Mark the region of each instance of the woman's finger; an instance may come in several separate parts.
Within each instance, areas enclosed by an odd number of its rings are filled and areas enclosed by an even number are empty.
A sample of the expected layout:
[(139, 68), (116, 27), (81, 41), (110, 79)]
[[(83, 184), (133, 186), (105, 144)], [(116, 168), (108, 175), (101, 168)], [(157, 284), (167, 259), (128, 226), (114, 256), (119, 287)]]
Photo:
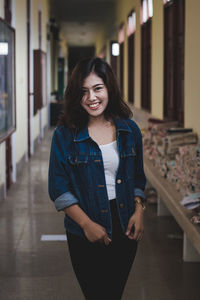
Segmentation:
[(134, 220), (130, 219), (128, 224), (127, 229), (125, 234), (128, 235), (130, 235), (131, 231), (132, 228), (134, 224)]
[(105, 245), (109, 245), (111, 241), (111, 240), (107, 235), (104, 239), (104, 241)]

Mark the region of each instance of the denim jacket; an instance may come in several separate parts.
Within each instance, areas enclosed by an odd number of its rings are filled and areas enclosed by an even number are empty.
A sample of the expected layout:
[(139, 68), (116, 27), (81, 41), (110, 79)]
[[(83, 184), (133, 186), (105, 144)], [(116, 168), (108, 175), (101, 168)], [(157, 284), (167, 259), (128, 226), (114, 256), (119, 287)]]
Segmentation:
[[(53, 135), (50, 155), (49, 172), (49, 193), (50, 197), (54, 202), (56, 209), (59, 211), (74, 204), (78, 204), (89, 217), (95, 222), (104, 226), (109, 236), (112, 237), (112, 226), (110, 209), (106, 185), (102, 155), (101, 151), (97, 143), (93, 141), (89, 135), (87, 127), (78, 132), (73, 132), (63, 125), (59, 125), (55, 130)], [(125, 233), (128, 222), (135, 209), (134, 196), (140, 196), (144, 202), (144, 190), (146, 182), (143, 166), (142, 138), (140, 130), (134, 121), (128, 119), (120, 120), (115, 118), (116, 133), (119, 156), (119, 164), (116, 176), (116, 200), (122, 228)], [(84, 236), (83, 231), (80, 226), (65, 214), (65, 226), (68, 231), (74, 234)]]

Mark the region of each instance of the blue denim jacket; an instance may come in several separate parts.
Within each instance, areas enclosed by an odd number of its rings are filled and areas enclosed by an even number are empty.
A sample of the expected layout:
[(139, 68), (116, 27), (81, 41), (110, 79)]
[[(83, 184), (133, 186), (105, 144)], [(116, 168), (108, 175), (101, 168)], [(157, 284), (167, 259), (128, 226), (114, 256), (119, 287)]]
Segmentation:
[[(108, 234), (111, 238), (112, 232), (111, 215), (105, 179), (102, 155), (100, 148), (89, 136), (87, 127), (76, 133), (61, 125), (56, 128), (53, 135), (51, 148), (49, 168), (49, 192), (50, 198), (54, 201), (56, 209), (59, 211), (69, 206), (77, 203), (92, 220), (105, 227)], [(134, 196), (139, 196), (144, 200), (144, 190), (146, 182), (143, 166), (142, 138), (140, 130), (134, 121), (129, 119), (123, 120), (115, 119), (117, 142), (120, 160), (116, 177), (116, 199), (121, 223), (123, 231), (125, 232), (129, 220), (135, 209)], [(80, 226), (65, 214), (65, 226), (68, 231), (74, 234), (80, 235), (84, 235), (83, 231)]]

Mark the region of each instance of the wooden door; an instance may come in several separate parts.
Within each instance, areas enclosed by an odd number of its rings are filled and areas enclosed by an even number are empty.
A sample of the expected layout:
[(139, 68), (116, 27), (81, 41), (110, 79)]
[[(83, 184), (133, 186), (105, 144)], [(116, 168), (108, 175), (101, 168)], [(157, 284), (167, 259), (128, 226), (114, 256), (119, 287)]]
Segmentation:
[(134, 102), (134, 34), (131, 34), (128, 38), (128, 101), (133, 104)]
[(142, 108), (148, 111), (151, 111), (151, 26), (151, 19), (147, 19), (149, 20), (143, 24), (142, 25), (141, 29), (142, 33), (142, 43), (141, 47), (142, 51), (141, 62), (141, 96)]
[(184, 0), (178, 0), (167, 3), (164, 8), (164, 116), (166, 119), (178, 121), (179, 125), (183, 126), (184, 122), (184, 29), (184, 17), (185, 13)]
[(117, 78), (117, 56), (113, 55), (112, 52), (112, 47), (113, 43), (117, 43), (117, 41), (111, 41), (110, 44), (110, 64), (114, 73), (116, 76)]

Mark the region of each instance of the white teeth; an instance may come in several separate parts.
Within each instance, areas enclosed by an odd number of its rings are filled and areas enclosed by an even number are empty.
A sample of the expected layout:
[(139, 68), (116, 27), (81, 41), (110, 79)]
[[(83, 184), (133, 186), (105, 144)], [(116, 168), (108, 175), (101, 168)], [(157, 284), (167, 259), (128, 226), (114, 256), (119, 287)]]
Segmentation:
[(100, 104), (98, 103), (93, 103), (95, 104), (90, 104), (89, 107), (94, 108), (98, 106)]

